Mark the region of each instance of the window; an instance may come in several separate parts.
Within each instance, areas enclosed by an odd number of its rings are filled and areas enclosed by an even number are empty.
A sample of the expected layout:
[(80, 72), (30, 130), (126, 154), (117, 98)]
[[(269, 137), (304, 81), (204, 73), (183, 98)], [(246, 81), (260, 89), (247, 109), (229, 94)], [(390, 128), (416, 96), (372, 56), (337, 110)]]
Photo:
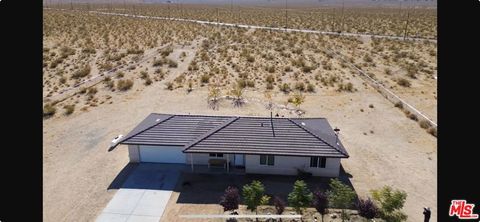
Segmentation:
[(326, 158), (324, 157), (311, 157), (310, 162), (310, 167), (321, 168), (325, 168), (326, 164)]
[(273, 166), (274, 164), (274, 156), (272, 155), (260, 155), (260, 165), (266, 165)]
[(223, 157), (223, 154), (219, 153), (210, 153), (209, 156), (212, 157)]

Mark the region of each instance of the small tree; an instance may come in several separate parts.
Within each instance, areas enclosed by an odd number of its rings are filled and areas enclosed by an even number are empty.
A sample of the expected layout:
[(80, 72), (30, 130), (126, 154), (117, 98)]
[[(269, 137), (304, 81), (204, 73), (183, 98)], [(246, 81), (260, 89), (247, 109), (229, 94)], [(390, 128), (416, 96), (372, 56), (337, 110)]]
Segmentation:
[(217, 84), (212, 84), (209, 89), (209, 93), (207, 99), (208, 99), (208, 103), (211, 108), (215, 110), (216, 109), (218, 109), (218, 103), (220, 95), (220, 90)]
[(239, 202), (240, 198), (238, 189), (234, 187), (228, 187), (225, 191), (225, 192), (221, 198), (220, 202), (219, 204), (223, 207), (224, 211), (233, 211), (237, 209), (238, 209)]
[(239, 107), (240, 106), (244, 103), (243, 98), (243, 88), (239, 85), (234, 85), (229, 94), (233, 97), (233, 104), (235, 107)]
[(284, 212), (286, 204), (285, 201), (280, 198), (281, 197), (275, 196), (273, 200), (273, 203), (275, 207), (276, 213), (280, 215)]
[(314, 196), (313, 205), (317, 211), (321, 214), (322, 218), (322, 222), (324, 221), (324, 216), (327, 212), (328, 202), (328, 196), (322, 191), (318, 189), (313, 193)]
[(273, 102), (272, 95), (271, 91), (266, 90), (264, 94), (265, 98), (267, 101), (266, 109), (269, 110), (273, 110)]
[(406, 192), (401, 190), (393, 190), (393, 188), (389, 186), (385, 186), (380, 189), (371, 191), (373, 199), (379, 204), (380, 208), (379, 212), (379, 216), (383, 219), (387, 221), (398, 222), (407, 220), (407, 215), (400, 211), (403, 207), (407, 196)]
[(263, 201), (264, 203), (264, 200), (262, 201), (264, 194), (265, 189), (263, 184), (259, 181), (255, 180), (252, 183), (244, 185), (242, 191), (243, 198), (248, 210), (255, 211), (257, 214), (257, 207), (262, 204)]
[(339, 180), (336, 178), (330, 180), (330, 190), (327, 192), (328, 198), (330, 205), (336, 208), (341, 208), (342, 210), (341, 216), (343, 221), (346, 219), (348, 219), (348, 215), (345, 210), (346, 209), (351, 207), (353, 203), (353, 201), (356, 195), (354, 191), (348, 186), (344, 184)]
[(376, 217), (378, 212), (378, 209), (374, 203), (370, 198), (369, 198), (365, 200), (360, 198), (356, 205), (358, 209), (359, 215), (367, 219), (372, 219)]
[(308, 188), (306, 183), (302, 180), (297, 180), (294, 184), (293, 190), (288, 196), (288, 201), (289, 205), (293, 207), (297, 213), (302, 214), (303, 210), (307, 207), (311, 205), (313, 197), (313, 195)]

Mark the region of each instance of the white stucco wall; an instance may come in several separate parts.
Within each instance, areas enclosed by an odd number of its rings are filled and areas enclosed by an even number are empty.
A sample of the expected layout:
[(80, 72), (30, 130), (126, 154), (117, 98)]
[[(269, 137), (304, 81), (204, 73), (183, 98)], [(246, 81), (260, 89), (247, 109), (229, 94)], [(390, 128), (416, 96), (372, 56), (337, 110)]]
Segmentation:
[(128, 145), (129, 156), (130, 162), (135, 163), (140, 161), (139, 150), (138, 145)]
[(260, 165), (260, 155), (245, 155), (246, 166), (245, 167), (246, 173), (259, 174), (267, 174), (290, 175), (297, 175), (297, 168), (303, 169), (306, 171), (310, 172), (315, 176), (338, 177), (340, 170), (340, 158), (327, 158), (325, 168), (310, 168), (310, 157), (281, 156), (275, 156), (275, 161), (273, 166), (264, 165)]
[(193, 163), (196, 165), (208, 165), (208, 160), (211, 159), (223, 159), (227, 160), (227, 155), (229, 155), (229, 160), (233, 165), (234, 155), (232, 154), (223, 154), (223, 157), (210, 157), (208, 153), (196, 153), (194, 154), (186, 153), (186, 164), (191, 164), (191, 155), (193, 155)]

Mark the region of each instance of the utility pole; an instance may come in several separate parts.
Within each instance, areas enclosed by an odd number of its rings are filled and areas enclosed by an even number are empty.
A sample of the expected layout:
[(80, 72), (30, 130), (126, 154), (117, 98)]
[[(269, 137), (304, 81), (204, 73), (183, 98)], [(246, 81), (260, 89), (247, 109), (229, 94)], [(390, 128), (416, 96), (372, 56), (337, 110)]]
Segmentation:
[(219, 26), (219, 10), (217, 6), (216, 11), (216, 18), (217, 26)]
[(341, 32), (343, 28), (344, 24), (344, 0), (342, 0), (342, 19), (340, 29), (339, 31)]
[(333, 30), (331, 31), (335, 32), (336, 21), (335, 18), (335, 8), (333, 8)]
[(288, 0), (285, 0), (285, 31), (287, 30), (288, 24), (288, 10), (287, 12), (288, 8)]
[(405, 27), (404, 40), (406, 40), (408, 32), (407, 29), (408, 31), (409, 16), (410, 11), (407, 9), (407, 19)]
[(73, 10), (73, 4), (72, 0), (70, 2), (70, 10)]
[(170, 19), (170, 4), (169, 3), (171, 2), (167, 1), (167, 5), (168, 17), (169, 21)]

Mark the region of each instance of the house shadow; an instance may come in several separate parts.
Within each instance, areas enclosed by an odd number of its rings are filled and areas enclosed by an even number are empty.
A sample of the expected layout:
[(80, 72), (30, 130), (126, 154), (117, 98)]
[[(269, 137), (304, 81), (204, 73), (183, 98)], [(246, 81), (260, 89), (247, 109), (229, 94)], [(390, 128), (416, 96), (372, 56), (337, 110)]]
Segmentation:
[(111, 183), (107, 189), (138, 189), (161, 190), (174, 190), (176, 184), (180, 176), (180, 172), (187, 167), (183, 164), (170, 164), (148, 163), (129, 163), (123, 168)]
[[(290, 193), (296, 180), (302, 179), (307, 183), (308, 187), (312, 192), (318, 189), (326, 192), (329, 187), (329, 183), (332, 178), (328, 177), (315, 177), (301, 178), (297, 176), (271, 175), (251, 174), (240, 175), (224, 174), (190, 173), (186, 171), (182, 173), (175, 187), (174, 191), (179, 193), (177, 203), (200, 204), (218, 204), (226, 188), (230, 186), (238, 188), (241, 196), (241, 190), (244, 185), (250, 183), (254, 180), (257, 180), (262, 182), (265, 188), (265, 194), (271, 197), (277, 196), (286, 201), (289, 193)], [(338, 179), (355, 191), (350, 179), (352, 175), (348, 174), (342, 167)], [(273, 197), (269, 200), (273, 205)], [(243, 204), (242, 199), (239, 204)]]

